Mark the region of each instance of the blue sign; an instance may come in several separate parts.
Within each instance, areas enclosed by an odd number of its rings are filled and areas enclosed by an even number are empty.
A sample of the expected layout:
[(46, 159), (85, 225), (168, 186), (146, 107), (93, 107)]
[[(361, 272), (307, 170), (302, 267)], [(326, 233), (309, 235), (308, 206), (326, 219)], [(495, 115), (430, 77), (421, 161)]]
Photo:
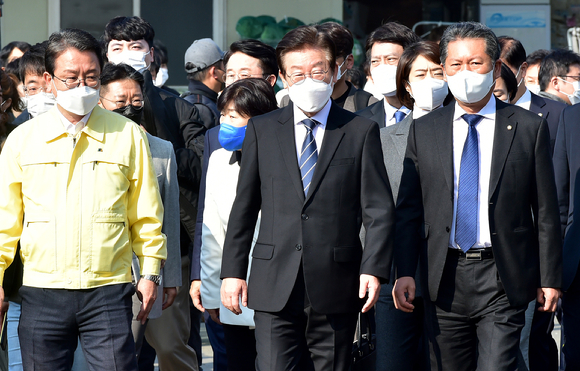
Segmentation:
[(510, 11), (504, 12), (495, 12), (486, 18), (486, 25), (491, 28), (545, 28), (546, 24), (545, 13), (542, 11), (528, 11), (524, 12)]

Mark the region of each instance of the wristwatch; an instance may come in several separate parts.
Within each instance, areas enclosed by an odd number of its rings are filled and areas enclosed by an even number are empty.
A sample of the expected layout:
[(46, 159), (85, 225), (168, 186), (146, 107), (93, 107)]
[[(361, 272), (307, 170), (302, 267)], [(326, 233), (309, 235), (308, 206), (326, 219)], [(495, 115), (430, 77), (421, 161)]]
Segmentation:
[(157, 285), (159, 285), (161, 281), (161, 277), (160, 275), (156, 275), (146, 274), (147, 275), (143, 275), (142, 278), (153, 282)]

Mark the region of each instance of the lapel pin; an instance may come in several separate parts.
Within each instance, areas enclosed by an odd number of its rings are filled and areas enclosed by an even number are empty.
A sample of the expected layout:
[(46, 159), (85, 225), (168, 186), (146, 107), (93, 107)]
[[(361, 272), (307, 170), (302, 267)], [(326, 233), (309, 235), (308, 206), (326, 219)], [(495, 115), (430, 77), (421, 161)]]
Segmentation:
[(98, 148), (98, 152), (103, 152), (102, 149), (103, 148)]
[(508, 125), (507, 128), (507, 130), (512, 130), (512, 126), (510, 125)]
[(543, 113), (542, 114), (541, 112), (537, 114), (541, 117), (543, 117)]

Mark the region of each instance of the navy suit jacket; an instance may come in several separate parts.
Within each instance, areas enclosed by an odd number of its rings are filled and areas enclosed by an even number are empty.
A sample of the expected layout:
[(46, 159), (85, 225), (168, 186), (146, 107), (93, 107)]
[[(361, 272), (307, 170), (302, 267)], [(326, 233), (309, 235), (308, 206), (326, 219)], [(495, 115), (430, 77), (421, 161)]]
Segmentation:
[(542, 97), (535, 94), (531, 93), (531, 98), (530, 111), (537, 114), (542, 117), (547, 121), (550, 134), (550, 141), (551, 153), (553, 153), (555, 144), (559, 120), (561, 113), (567, 106), (566, 104)]

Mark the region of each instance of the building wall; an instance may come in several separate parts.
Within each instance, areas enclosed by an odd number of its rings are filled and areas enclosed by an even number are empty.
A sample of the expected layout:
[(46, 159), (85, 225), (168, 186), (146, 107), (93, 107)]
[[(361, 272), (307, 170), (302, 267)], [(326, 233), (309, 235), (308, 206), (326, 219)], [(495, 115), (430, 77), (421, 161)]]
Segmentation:
[(12, 41), (24, 41), (33, 44), (46, 40), (48, 36), (48, 0), (4, 0), (4, 4), (2, 7), (3, 15), (1, 19), (1, 45), (2, 47)]

